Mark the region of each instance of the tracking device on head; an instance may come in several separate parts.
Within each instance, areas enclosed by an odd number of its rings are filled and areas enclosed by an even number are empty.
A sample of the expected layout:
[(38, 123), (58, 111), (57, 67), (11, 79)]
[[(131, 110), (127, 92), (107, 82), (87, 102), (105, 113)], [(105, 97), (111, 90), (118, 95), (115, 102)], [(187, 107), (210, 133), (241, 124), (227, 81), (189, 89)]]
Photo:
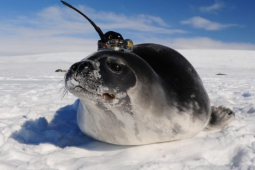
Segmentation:
[(103, 50), (111, 50), (123, 52), (132, 52), (133, 48), (133, 43), (131, 39), (124, 39), (121, 34), (113, 31), (109, 31), (104, 34), (102, 31), (93, 21), (80, 11), (71, 5), (64, 1), (61, 1), (63, 4), (71, 8), (76, 11), (88, 20), (92, 25), (95, 29), (99, 35), (101, 39), (99, 40), (98, 41), (98, 51)]

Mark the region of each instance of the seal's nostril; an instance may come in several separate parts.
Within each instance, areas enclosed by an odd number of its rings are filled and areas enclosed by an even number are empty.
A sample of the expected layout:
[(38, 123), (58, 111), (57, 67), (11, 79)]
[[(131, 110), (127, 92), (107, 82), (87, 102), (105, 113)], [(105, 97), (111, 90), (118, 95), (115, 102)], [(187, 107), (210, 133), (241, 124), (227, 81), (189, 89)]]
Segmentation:
[(78, 73), (80, 73), (84, 71), (88, 71), (89, 67), (88, 66), (88, 62), (84, 62), (80, 64), (78, 69)]
[(76, 63), (72, 65), (71, 68), (73, 71), (77, 71), (78, 67), (78, 63)]
[(229, 115), (233, 115), (231, 114), (235, 115), (233, 111), (231, 111), (227, 114)]
[(86, 60), (88, 61), (83, 61), (73, 64), (70, 69), (71, 70), (78, 73), (83, 73), (81, 72), (86, 73), (87, 73), (93, 70), (96, 70), (98, 66), (92, 61), (90, 61)]

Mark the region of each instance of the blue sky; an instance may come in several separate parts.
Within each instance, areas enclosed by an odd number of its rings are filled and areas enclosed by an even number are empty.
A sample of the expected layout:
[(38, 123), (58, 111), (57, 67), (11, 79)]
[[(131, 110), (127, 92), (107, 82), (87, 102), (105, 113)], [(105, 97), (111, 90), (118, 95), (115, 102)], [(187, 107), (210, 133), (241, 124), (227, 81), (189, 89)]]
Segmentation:
[[(255, 9), (255, 0), (184, 0), (180, 1), (176, 0), (167, 0), (155, 1), (157, 0), (137, 1), (131, 0), (127, 1), (77, 0), (65, 0), (86, 14), (105, 32), (112, 30), (119, 32), (126, 38), (131, 38), (135, 43), (156, 43), (166, 45), (175, 49), (224, 49), (247, 50), (255, 50)], [(0, 56), (9, 55), (20, 55), (42, 53), (53, 53), (86, 51), (91, 52), (96, 50), (96, 44), (99, 37), (90, 24), (81, 16), (70, 8), (66, 7), (58, 0), (0, 0)]]

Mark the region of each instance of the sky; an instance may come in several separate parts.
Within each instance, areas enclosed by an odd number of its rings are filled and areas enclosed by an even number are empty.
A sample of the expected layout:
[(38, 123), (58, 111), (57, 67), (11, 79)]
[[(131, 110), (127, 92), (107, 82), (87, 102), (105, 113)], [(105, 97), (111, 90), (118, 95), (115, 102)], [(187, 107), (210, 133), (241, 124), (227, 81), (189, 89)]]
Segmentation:
[[(110, 1), (100, 0), (65, 0), (80, 10), (93, 20), (104, 32), (113, 31), (121, 33), (124, 38), (133, 40), (134, 44), (145, 43), (155, 43), (165, 45), (175, 49), (214, 49), (255, 50), (255, 9), (255, 0), (184, 0), (180, 1), (176, 0), (138, 0), (120, 1), (114, 0)], [(0, 0), (0, 56), (26, 55), (30, 54), (53, 53), (78, 52), (92, 52), (97, 50), (97, 41), (99, 38), (98, 34), (85, 18), (73, 10), (65, 6), (58, 0)]]

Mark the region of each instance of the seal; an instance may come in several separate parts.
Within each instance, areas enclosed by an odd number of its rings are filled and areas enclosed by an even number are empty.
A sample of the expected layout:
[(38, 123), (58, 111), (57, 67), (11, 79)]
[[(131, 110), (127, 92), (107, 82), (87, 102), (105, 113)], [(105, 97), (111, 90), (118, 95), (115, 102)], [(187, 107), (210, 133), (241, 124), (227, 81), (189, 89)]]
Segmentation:
[(235, 117), (232, 111), (223, 107), (215, 108), (211, 109), (209, 98), (197, 73), (190, 63), (180, 54), (172, 49), (161, 45), (153, 44), (142, 44), (134, 46), (133, 53), (124, 53), (116, 51), (101, 51), (94, 53), (81, 61), (72, 65), (66, 75), (65, 81), (67, 90), (76, 96), (80, 99), (77, 117), (79, 127), (87, 135), (97, 140), (113, 144), (124, 145), (138, 145), (176, 140), (193, 137), (206, 128), (208, 129), (221, 128), (230, 122)]
[(198, 74), (191, 64), (178, 52), (168, 47), (156, 44), (140, 44), (133, 47), (132, 52), (121, 52), (110, 49), (100, 50), (72, 65), (66, 74), (65, 79), (65, 86), (68, 91), (76, 96), (80, 99), (77, 116), (77, 121), (80, 128), (85, 134), (97, 140), (113, 144), (122, 145), (139, 145), (162, 142), (184, 139), (193, 137), (203, 130), (214, 130), (221, 129), (234, 119), (234, 114), (231, 110), (224, 107), (211, 107), (209, 98)]

